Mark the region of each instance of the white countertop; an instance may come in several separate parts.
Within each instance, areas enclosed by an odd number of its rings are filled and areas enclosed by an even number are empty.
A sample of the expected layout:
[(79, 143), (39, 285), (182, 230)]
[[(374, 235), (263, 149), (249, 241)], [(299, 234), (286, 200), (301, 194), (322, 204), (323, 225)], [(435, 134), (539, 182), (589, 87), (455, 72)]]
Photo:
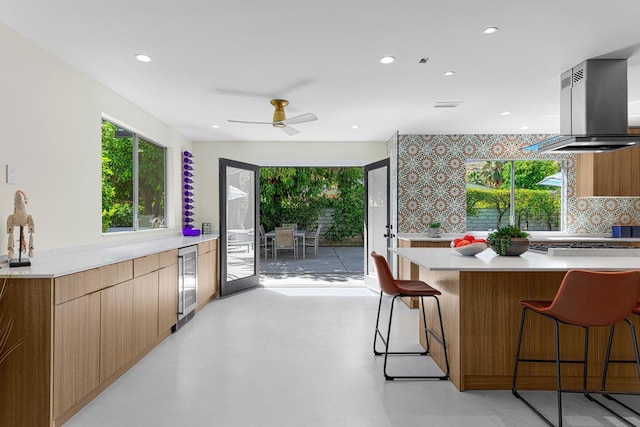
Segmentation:
[[(612, 238), (610, 234), (573, 234), (557, 232), (552, 234), (541, 232), (532, 232), (529, 237), (529, 241), (541, 243), (566, 242), (588, 242), (627, 243), (635, 242), (640, 243), (640, 238)], [(425, 233), (399, 233), (397, 236), (398, 239), (414, 241), (450, 242), (453, 239), (461, 237), (466, 234), (470, 234), (479, 237), (486, 238), (489, 232), (475, 231), (467, 233), (443, 233), (441, 238), (434, 238), (430, 237)]]
[(30, 258), (31, 266), (25, 267), (9, 267), (7, 262), (0, 264), (0, 277), (37, 278), (50, 278), (62, 276), (140, 257), (173, 249), (182, 248), (218, 238), (219, 234), (211, 234), (191, 237), (179, 235), (164, 237), (137, 243), (128, 243), (117, 245), (70, 248), (57, 251), (47, 251), (44, 256), (39, 256), (36, 250), (35, 256)]
[(519, 256), (498, 256), (490, 248), (474, 256), (462, 256), (450, 248), (397, 248), (392, 251), (418, 265), (432, 271), (567, 271), (571, 269), (579, 269), (605, 271), (610, 271), (634, 269), (640, 269), (640, 257), (636, 256), (622, 257), (585, 257), (581, 256), (561, 257), (550, 257), (544, 254), (527, 252)]

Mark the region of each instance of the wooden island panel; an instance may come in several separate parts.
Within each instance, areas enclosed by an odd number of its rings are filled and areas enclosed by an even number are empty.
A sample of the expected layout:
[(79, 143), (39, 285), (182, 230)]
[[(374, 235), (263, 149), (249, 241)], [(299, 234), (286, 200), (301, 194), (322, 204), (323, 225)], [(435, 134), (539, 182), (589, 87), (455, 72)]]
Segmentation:
[[(479, 389), (511, 389), (511, 384), (522, 308), (518, 301), (525, 299), (552, 300), (566, 272), (478, 272), (432, 271), (420, 267), (420, 278), (443, 293), (440, 297), (450, 361), (450, 380), (460, 391)], [(555, 351), (553, 322), (541, 316), (528, 314), (522, 349), (522, 357), (554, 359)], [(521, 363), (519, 368), (518, 385), (524, 389), (555, 390), (555, 364)], [(590, 346), (588, 375), (589, 387), (599, 388), (609, 328), (592, 328), (590, 334)], [(640, 383), (635, 365), (612, 364), (610, 368), (608, 389), (640, 391)], [(582, 328), (561, 325), (561, 358), (566, 359), (582, 359), (584, 345), (584, 333)], [(633, 359), (633, 353), (628, 327), (622, 324), (616, 330), (613, 351), (613, 358)], [(582, 379), (582, 365), (564, 364), (561, 369), (563, 376), (563, 386), (569, 388), (580, 388)], [(432, 329), (438, 326), (437, 312), (430, 299), (424, 299), (427, 306), (427, 320)], [(445, 366), (443, 354), (440, 345), (431, 345), (431, 355), (442, 370)], [(421, 344), (425, 346), (424, 338), (420, 335)], [(640, 319), (633, 319), (635, 325)]]

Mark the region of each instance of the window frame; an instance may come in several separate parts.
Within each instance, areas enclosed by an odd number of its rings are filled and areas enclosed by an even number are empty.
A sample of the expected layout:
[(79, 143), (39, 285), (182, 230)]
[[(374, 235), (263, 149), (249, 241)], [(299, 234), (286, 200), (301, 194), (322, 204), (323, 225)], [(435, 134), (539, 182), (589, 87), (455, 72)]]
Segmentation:
[[(565, 219), (568, 200), (566, 188), (568, 184), (567, 175), (567, 161), (562, 159), (543, 159), (545, 158), (535, 159), (528, 158), (522, 159), (499, 159), (495, 158), (487, 159), (470, 159), (466, 160), (465, 164), (484, 162), (502, 162), (506, 164), (510, 164), (510, 184), (509, 189), (510, 193), (509, 210), (509, 225), (514, 225), (516, 221), (515, 184), (516, 162), (523, 161), (556, 161), (560, 163), (560, 172), (562, 175), (562, 185), (560, 193), (560, 208), (558, 230), (525, 230), (530, 234), (538, 234), (561, 233), (565, 232)], [(482, 230), (470, 230), (473, 231), (484, 231)]]
[[(122, 233), (145, 232), (159, 231), (168, 228), (166, 224), (157, 228), (140, 227), (139, 223), (140, 217), (139, 213), (140, 203), (140, 196), (139, 192), (140, 188), (140, 159), (139, 150), (140, 140), (152, 145), (162, 150), (163, 154), (163, 208), (162, 217), (166, 222), (167, 214), (167, 187), (168, 163), (167, 158), (168, 150), (166, 146), (160, 144), (136, 131), (132, 130), (130, 126), (124, 125), (118, 121), (108, 117), (103, 116), (100, 121), (101, 125), (101, 153), (102, 151), (102, 123), (106, 121), (118, 129), (131, 133), (132, 143), (132, 154), (133, 159), (132, 168), (132, 225), (131, 229), (112, 231), (103, 231), (101, 235), (106, 236)], [(103, 224), (103, 219), (101, 215), (101, 228)], [(101, 167), (104, 166), (101, 159)], [(101, 191), (103, 189), (101, 180)]]

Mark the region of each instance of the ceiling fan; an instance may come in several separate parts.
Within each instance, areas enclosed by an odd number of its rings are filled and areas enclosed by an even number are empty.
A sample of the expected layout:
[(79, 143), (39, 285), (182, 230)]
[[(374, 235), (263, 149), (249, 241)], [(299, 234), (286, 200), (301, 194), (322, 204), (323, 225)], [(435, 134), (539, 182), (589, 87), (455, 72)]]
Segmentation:
[(245, 121), (228, 119), (227, 121), (234, 123), (257, 124), (267, 124), (281, 129), (290, 136), (297, 134), (300, 131), (288, 125), (293, 124), (299, 124), (317, 120), (317, 117), (311, 113), (306, 113), (286, 119), (284, 108), (290, 103), (286, 100), (280, 99), (274, 99), (269, 102), (275, 107), (275, 109), (272, 122), (267, 122)]

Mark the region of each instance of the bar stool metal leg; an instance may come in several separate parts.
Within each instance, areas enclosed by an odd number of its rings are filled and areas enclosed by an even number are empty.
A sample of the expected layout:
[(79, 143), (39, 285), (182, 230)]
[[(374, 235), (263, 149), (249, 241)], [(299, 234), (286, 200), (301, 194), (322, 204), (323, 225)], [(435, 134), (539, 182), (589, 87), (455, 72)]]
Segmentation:
[[(539, 359), (521, 358), (521, 352), (522, 340), (527, 312), (529, 311), (527, 307), (523, 307), (521, 318), (517, 344), (513, 378), (512, 379), (512, 393), (543, 420), (546, 424), (552, 427), (563, 427), (562, 408), (562, 392), (580, 392), (587, 396), (587, 377), (589, 328), (583, 327), (585, 332), (584, 347), (584, 356), (583, 360), (562, 360), (560, 356), (559, 321), (553, 317), (538, 313), (554, 322), (555, 359)], [(557, 413), (557, 425), (550, 420), (521, 395), (517, 388), (517, 375), (520, 362), (549, 363), (555, 363)], [(564, 363), (583, 364), (583, 388), (581, 391), (575, 390), (562, 390), (561, 365)]]
[[(384, 355), (383, 372), (386, 380), (405, 379), (433, 379), (444, 380), (448, 379), (450, 370), (448, 355), (444, 333), (441, 310), (438, 298), (434, 297), (436, 301), (440, 325), (441, 339), (434, 335), (432, 331), (428, 329), (426, 322), (426, 315), (423, 301), (422, 304), (422, 314), (425, 325), (424, 331), (427, 341), (430, 335), (440, 344), (443, 346), (443, 351), (446, 367), (444, 375), (418, 376), (391, 376), (387, 372), (388, 355), (410, 355), (425, 356), (429, 355), (429, 347), (424, 351), (413, 352), (389, 351), (394, 309), (396, 300), (404, 296), (402, 294), (392, 297), (390, 304), (389, 318), (386, 336), (384, 336), (380, 330), (380, 318), (383, 296), (383, 292), (381, 292), (378, 308), (378, 312), (376, 322), (376, 326), (373, 349), (375, 355)], [(378, 336), (385, 347), (384, 352), (378, 351), (376, 347)]]
[[(640, 411), (631, 407), (613, 396), (612, 394), (623, 394), (636, 395), (640, 393), (626, 392), (615, 393), (606, 391), (606, 381), (608, 373), (609, 363), (634, 363), (638, 372), (639, 379), (640, 377), (640, 356), (635, 328), (633, 324), (629, 319), (625, 319), (625, 321), (629, 326), (635, 358), (634, 360), (612, 360), (610, 359), (614, 333), (615, 331), (615, 325), (611, 325), (608, 341), (603, 372), (601, 387), (601, 392), (605, 398), (616, 403), (631, 412), (639, 416), (640, 416)], [(595, 402), (610, 412), (614, 412), (611, 409), (594, 399)]]

